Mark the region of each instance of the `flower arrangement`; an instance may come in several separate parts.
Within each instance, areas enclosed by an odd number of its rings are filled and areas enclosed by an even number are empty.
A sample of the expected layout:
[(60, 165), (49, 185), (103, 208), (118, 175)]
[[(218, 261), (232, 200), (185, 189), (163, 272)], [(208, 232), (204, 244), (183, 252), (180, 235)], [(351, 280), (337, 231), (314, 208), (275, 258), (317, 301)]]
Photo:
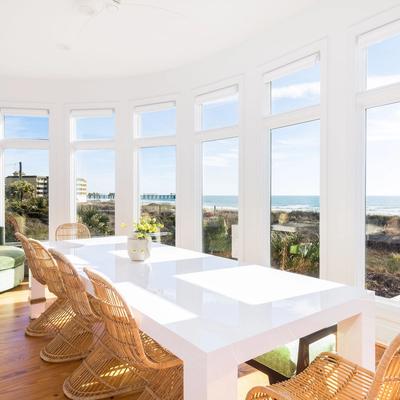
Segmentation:
[[(133, 224), (133, 230), (134, 236), (138, 239), (149, 239), (151, 236), (151, 234), (159, 232), (160, 229), (164, 227), (164, 225), (158, 222), (157, 222), (156, 218), (146, 217), (142, 217), (139, 222)], [(125, 224), (121, 224), (122, 229), (128, 226)]]

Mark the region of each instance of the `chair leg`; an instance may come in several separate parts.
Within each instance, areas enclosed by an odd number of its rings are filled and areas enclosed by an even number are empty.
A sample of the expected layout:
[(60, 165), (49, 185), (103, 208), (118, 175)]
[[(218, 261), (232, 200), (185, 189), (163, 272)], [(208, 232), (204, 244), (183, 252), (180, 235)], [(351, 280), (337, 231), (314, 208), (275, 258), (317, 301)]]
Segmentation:
[(126, 363), (123, 359), (111, 352), (108, 345), (106, 336), (104, 335), (99, 340), (93, 350), (76, 370), (64, 382), (63, 389), (65, 396), (73, 400), (96, 400), (103, 399), (123, 394), (138, 393), (143, 391), (147, 383), (145, 375), (136, 367)]
[(103, 325), (99, 320), (95, 319), (91, 321), (83, 321), (81, 317), (77, 315), (41, 350), (40, 355), (43, 361), (54, 363), (59, 363), (82, 359), (86, 357), (92, 349), (103, 329)]
[(58, 298), (55, 302), (50, 305), (38, 318), (31, 321), (25, 329), (25, 333), (27, 336), (38, 337), (48, 336), (53, 337), (74, 317), (74, 313), (68, 300)]

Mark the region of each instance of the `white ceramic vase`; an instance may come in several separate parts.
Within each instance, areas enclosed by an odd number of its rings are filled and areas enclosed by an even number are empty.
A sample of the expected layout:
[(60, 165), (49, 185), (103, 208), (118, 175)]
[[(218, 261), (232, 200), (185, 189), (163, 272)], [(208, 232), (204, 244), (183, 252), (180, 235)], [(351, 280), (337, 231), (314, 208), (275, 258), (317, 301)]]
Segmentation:
[(143, 261), (150, 257), (151, 251), (151, 238), (144, 239), (142, 238), (138, 239), (135, 235), (131, 237), (128, 237), (127, 244), (127, 248), (129, 256), (133, 261)]

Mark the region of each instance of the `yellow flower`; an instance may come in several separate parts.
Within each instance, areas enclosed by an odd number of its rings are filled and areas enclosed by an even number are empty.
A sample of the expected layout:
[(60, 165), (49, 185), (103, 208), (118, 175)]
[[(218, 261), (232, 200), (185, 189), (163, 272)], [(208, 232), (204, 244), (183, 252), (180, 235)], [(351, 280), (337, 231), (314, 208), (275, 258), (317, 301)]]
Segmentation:
[(124, 229), (127, 227), (127, 224), (125, 223), (121, 223), (120, 226), (123, 230)]

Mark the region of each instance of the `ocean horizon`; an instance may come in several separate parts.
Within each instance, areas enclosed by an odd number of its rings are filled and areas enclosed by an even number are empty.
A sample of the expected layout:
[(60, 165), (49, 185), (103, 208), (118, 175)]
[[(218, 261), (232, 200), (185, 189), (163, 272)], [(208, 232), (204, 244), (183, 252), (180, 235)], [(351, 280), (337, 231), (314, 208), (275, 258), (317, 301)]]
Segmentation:
[[(320, 206), (320, 200), (319, 196), (301, 196), (280, 195), (276, 196), (272, 196), (271, 201), (272, 211), (298, 211), (319, 212)], [(367, 196), (366, 202), (367, 214), (384, 215), (400, 215), (400, 196)], [(212, 196), (203, 196), (203, 208), (215, 208), (219, 209), (223, 208), (228, 209), (238, 209), (238, 196), (220, 195), (216, 195)], [(148, 204), (153, 202), (160, 203), (171, 203), (171, 201), (146, 201), (141, 204)]]

